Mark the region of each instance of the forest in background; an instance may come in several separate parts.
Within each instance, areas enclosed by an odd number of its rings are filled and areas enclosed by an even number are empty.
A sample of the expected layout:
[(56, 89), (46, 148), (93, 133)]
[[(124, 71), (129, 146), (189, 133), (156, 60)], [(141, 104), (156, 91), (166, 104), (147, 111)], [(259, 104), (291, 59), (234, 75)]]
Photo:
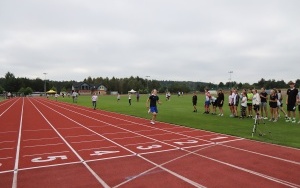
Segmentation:
[[(210, 90), (224, 89), (224, 90), (232, 88), (232, 87), (240, 89), (244, 88), (248, 89), (253, 88), (258, 88), (265, 87), (266, 89), (277, 88), (288, 88), (288, 85), (286, 81), (273, 79), (271, 80), (266, 80), (262, 78), (256, 83), (252, 84), (246, 83), (238, 83), (234, 81), (230, 82), (221, 82), (218, 84), (214, 84), (208, 81), (206, 82), (180, 81), (159, 80), (147, 79), (142, 78), (137, 76), (135, 77), (132, 76), (128, 78), (118, 78), (114, 77), (110, 78), (106, 77), (106, 78), (101, 77), (93, 78), (89, 76), (89, 77), (81, 81), (90, 84), (100, 84), (104, 85), (107, 89), (109, 94), (112, 91), (117, 91), (122, 94), (126, 94), (129, 90), (133, 89), (142, 93), (149, 93), (150, 90), (154, 88), (158, 89), (162, 93), (168, 91), (172, 93), (177, 93), (178, 91), (188, 93), (195, 91), (203, 92), (205, 88), (212, 89)], [(58, 92), (71, 92), (73, 83), (77, 81), (72, 80), (70, 81), (66, 81), (44, 80), (39, 78), (33, 79), (26, 78), (20, 77), (16, 77), (12, 72), (7, 72), (4, 77), (0, 77), (0, 94), (3, 94), (5, 91), (8, 92), (27, 95), (36, 92), (44, 92), (44, 87), (46, 83), (46, 90), (52, 89)], [(300, 78), (295, 81), (298, 88), (300, 85)]]

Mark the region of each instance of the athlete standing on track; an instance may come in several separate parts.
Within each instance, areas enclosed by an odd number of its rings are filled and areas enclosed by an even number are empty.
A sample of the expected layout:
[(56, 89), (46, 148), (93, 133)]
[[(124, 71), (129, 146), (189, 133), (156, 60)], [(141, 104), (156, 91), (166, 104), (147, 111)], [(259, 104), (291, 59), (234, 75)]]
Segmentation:
[(97, 97), (96, 93), (94, 93), (91, 99), (92, 99), (92, 104), (95, 111), (96, 108), (96, 104), (98, 99), (98, 95)]
[[(157, 91), (155, 88), (152, 92), (152, 93), (149, 97), (146, 103), (146, 107), (149, 108), (149, 109), (152, 114), (152, 118), (150, 123), (153, 124), (155, 124), (156, 118), (158, 111), (157, 107), (157, 103), (160, 104), (162, 103), (159, 101), (159, 97), (157, 95)], [(150, 109), (149, 106), (149, 101), (150, 103)]]

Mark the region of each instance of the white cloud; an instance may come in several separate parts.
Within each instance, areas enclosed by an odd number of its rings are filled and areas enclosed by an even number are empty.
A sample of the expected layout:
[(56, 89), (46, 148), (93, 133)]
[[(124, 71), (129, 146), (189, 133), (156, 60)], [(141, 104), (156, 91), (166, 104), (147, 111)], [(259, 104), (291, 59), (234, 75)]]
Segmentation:
[(89, 76), (96, 77), (108, 77), (141, 76), (150, 75), (151, 79), (204, 81), (217, 83), (222, 81), (227, 83), (229, 76), (228, 70), (233, 70), (233, 80), (253, 83), (263, 78), (281, 80), (299, 79), (300, 24), (299, 26), (300, 13), (298, 9), (300, 2), (296, 0), (285, 1), (281, 0), (248, 1), (230, 0), (226, 1), (218, 0), (207, 1), (203, 0), (153, 0), (126, 0), (122, 1), (116, 0), (109, 1), (97, 0), (80, 1), (76, 0), (47, 0), (41, 1), (29, 0), (25, 1), (7, 0), (1, 0), (0, 5), (0, 76), (4, 76), (7, 70), (20, 77), (43, 77), (43, 72), (47, 72), (50, 79), (57, 80), (76, 80), (80, 81)]

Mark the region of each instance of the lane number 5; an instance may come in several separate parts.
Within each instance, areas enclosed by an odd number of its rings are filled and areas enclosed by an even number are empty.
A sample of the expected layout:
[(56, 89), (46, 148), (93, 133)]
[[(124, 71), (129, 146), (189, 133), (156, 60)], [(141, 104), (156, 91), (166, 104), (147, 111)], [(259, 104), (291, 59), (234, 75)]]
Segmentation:
[(61, 156), (48, 156), (46, 159), (42, 159), (42, 157), (35, 158), (30, 161), (34, 162), (48, 162), (53, 161), (57, 159), (66, 160), (67, 158), (67, 156), (63, 155)]

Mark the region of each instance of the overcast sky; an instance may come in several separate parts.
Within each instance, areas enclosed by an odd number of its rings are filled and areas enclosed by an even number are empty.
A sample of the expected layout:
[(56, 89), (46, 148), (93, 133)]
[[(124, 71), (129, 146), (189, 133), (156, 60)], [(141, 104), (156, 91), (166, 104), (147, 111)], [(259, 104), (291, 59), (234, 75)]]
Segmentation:
[(94, 77), (114, 77), (121, 78), (133, 76), (159, 80), (198, 81), (217, 83), (221, 82), (228, 82), (230, 78), (234, 81), (245, 83), (253, 83), (258, 81), (262, 78), (288, 81), (300, 79), (300, 0), (148, 0), (0, 0), (0, 78), (9, 71), (17, 77), (38, 78), (44, 79), (43, 73), (47, 73), (46, 79), (61, 81), (66, 80), (72, 80), (81, 81), (89, 76)]

